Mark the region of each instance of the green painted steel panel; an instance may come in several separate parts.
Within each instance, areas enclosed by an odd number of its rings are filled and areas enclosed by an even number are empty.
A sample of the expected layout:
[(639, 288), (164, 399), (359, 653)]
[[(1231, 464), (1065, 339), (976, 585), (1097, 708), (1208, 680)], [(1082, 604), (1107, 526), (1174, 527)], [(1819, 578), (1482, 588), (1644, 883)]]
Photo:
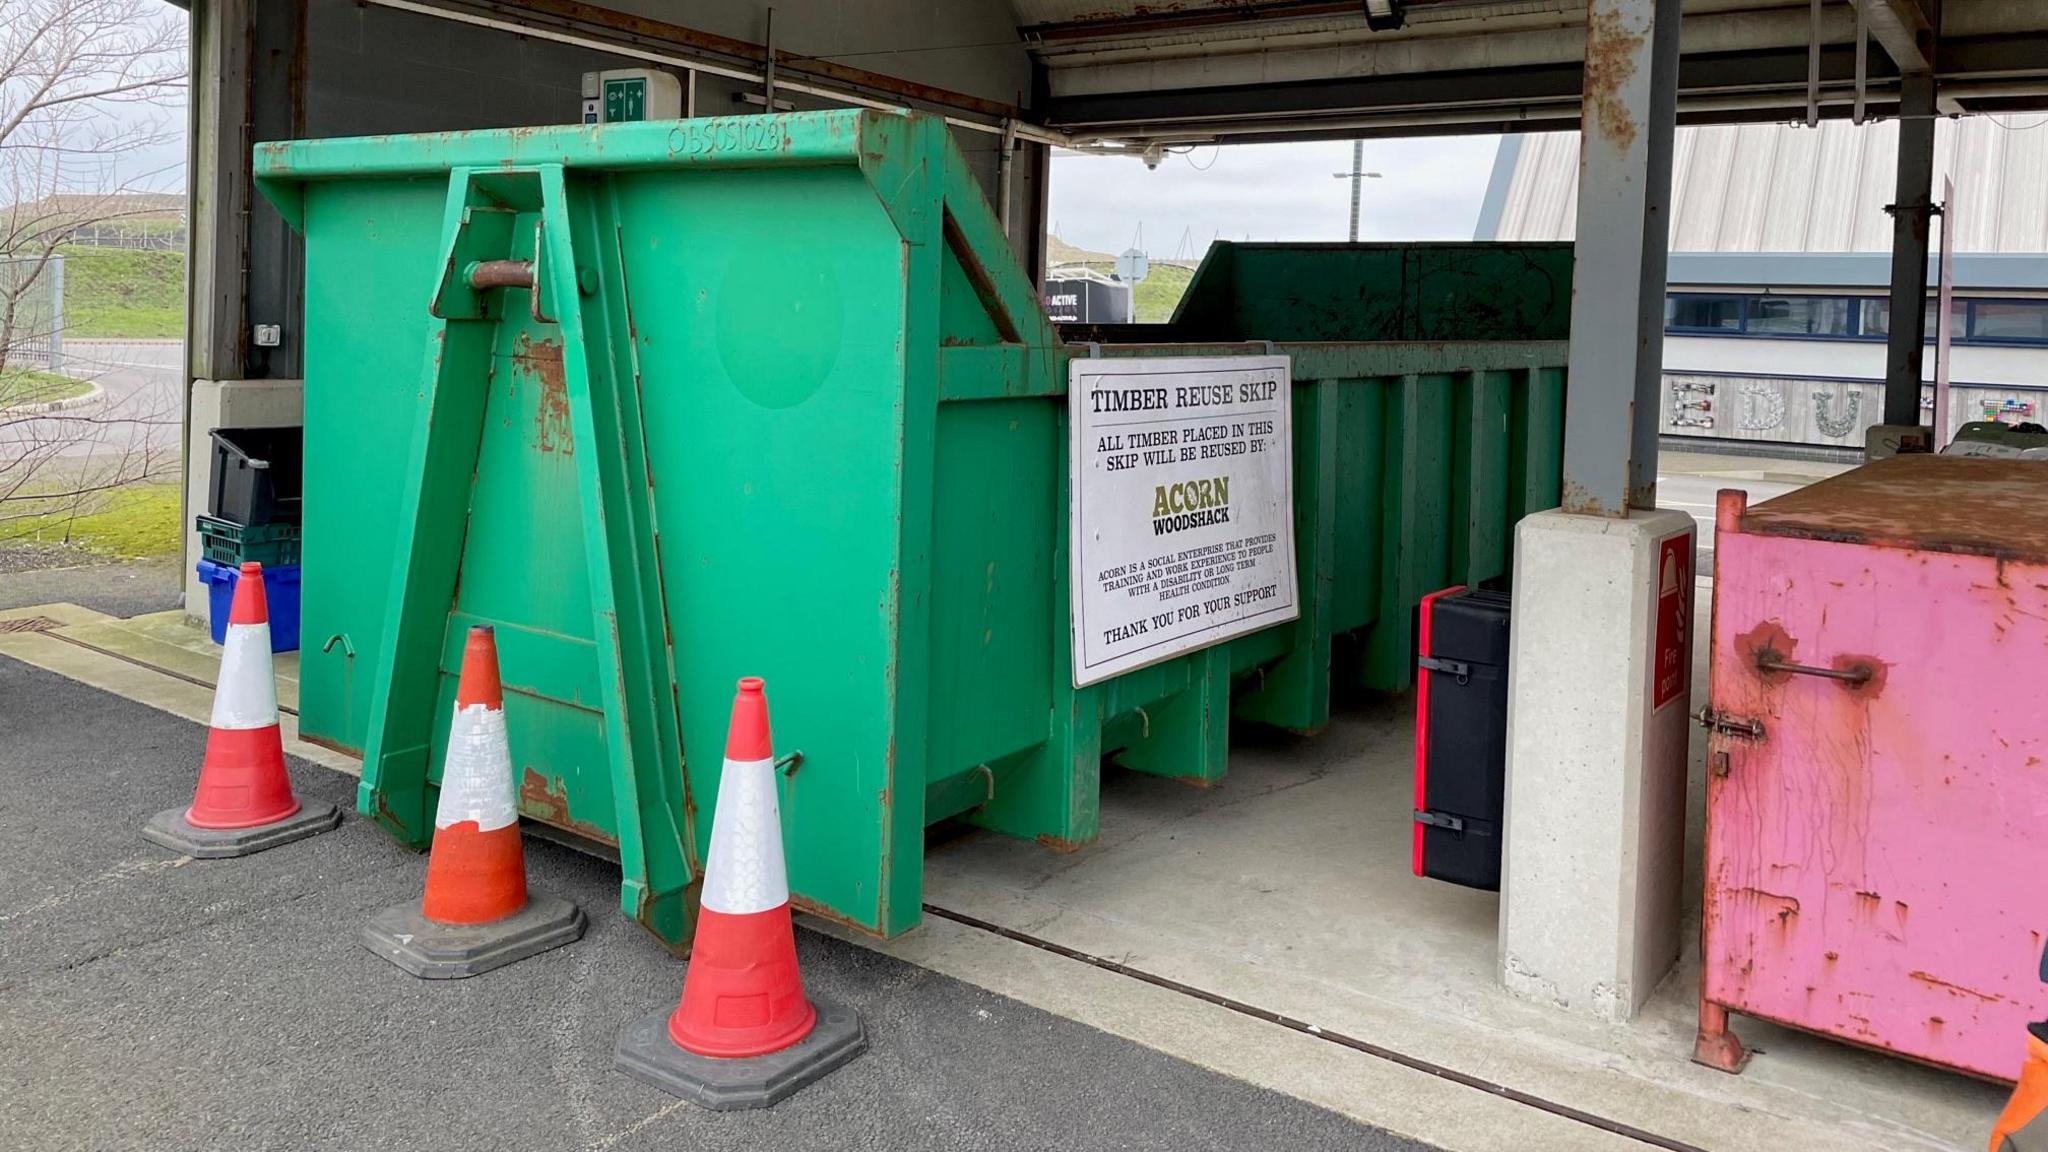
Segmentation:
[[(1555, 503), (1564, 347), (1552, 342), (1292, 344), (1300, 620), (1075, 690), (1068, 623), (1065, 383), (1068, 357), (940, 120), (852, 111), (260, 145), (259, 187), (307, 237), (307, 439), (304, 733), (365, 754), (359, 807), (407, 844), (426, 844), (463, 628), (480, 621), (498, 628), (522, 813), (618, 847), (622, 910), (676, 947), (688, 942), (734, 679), (767, 678), (779, 752), (802, 754), (781, 785), (791, 889), (798, 903), (871, 932), (899, 933), (920, 916), (924, 826), (946, 816), (1064, 848), (1095, 837), (1101, 763), (1202, 782), (1223, 774), (1231, 717), (1309, 731), (1325, 724), (1340, 636), (1361, 637), (1368, 683), (1405, 681), (1412, 602), (1450, 571), (1503, 579), (1513, 516)], [(1264, 351), (1234, 344), (1104, 349), (1118, 355)], [(485, 261), (515, 281), (470, 278)]]
[[(305, 396), (306, 453), (302, 554), (301, 734), (305, 738), (360, 753), (368, 723), (372, 675), (380, 650), (388, 578), (395, 545), (389, 518), (402, 483), (402, 461), (392, 450), (410, 440), (426, 331), (418, 316), (435, 269), (447, 181), (439, 179), (400, 178), (335, 185), (310, 205), (302, 229), (306, 237), (305, 309), (320, 335), (303, 349), (305, 370), (310, 379), (335, 381), (337, 386), (309, 388)], [(390, 309), (389, 285), (416, 285), (409, 309)], [(383, 321), (383, 328), (354, 323), (352, 317)]]
[(1493, 341), (1568, 339), (1573, 249), (1569, 243), (1304, 244), (1303, 243), (1215, 243), (1194, 276), (1161, 340), (1390, 341)]

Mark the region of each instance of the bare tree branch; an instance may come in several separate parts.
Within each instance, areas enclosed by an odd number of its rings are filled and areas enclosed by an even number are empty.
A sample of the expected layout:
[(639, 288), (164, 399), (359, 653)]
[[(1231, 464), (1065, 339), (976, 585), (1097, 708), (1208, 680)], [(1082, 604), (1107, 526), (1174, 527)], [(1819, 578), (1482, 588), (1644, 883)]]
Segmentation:
[[(167, 214), (165, 198), (137, 195), (163, 190), (182, 165), (152, 166), (147, 154), (180, 135), (186, 70), (183, 18), (155, 0), (0, 0), (0, 540), (47, 535), (51, 525), (89, 512), (102, 494), (139, 480), (161, 479), (177, 466), (178, 399), (145, 389), (110, 391), (86, 407), (45, 410), (51, 378), (26, 371), (60, 335), (58, 312), (46, 302), (60, 250), (84, 229), (100, 230)], [(88, 366), (66, 368), (71, 376), (91, 376)], [(182, 200), (167, 209), (182, 215)]]

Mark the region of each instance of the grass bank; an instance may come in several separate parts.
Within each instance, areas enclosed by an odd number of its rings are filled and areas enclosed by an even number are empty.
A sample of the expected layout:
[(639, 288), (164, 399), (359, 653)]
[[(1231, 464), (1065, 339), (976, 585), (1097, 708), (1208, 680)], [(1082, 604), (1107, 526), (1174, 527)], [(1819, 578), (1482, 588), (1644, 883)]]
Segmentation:
[(183, 334), (185, 275), (184, 253), (73, 245), (64, 248), (64, 335), (70, 339), (175, 339)]
[(90, 381), (34, 370), (11, 369), (0, 370), (0, 410), (75, 398), (90, 392), (92, 385)]
[(180, 494), (175, 483), (139, 483), (81, 498), (28, 497), (0, 502), (0, 548), (16, 542), (71, 546), (94, 555), (126, 559), (148, 558), (176, 555), (181, 547)]

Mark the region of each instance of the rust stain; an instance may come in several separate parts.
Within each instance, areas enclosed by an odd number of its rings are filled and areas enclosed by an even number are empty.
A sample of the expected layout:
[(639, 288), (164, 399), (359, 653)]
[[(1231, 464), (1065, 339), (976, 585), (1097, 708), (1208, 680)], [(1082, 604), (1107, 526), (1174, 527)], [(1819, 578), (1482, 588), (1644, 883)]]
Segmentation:
[(389, 828), (396, 830), (409, 830), (409, 825), (394, 812), (389, 805), (388, 798), (384, 791), (380, 789), (372, 792), (372, 803), (375, 810), (375, 818)]
[(348, 744), (338, 739), (316, 735), (312, 735), (301, 732), (297, 739), (360, 759), (364, 756), (362, 748)]
[(1996, 1003), (2004, 1001), (2004, 997), (1988, 994), (1944, 980), (1922, 970), (1916, 970), (1908, 974), (1910, 978), (1936, 988), (1947, 991), (1954, 995), (1973, 998), (1988, 1003)]
[(1627, 152), (1635, 142), (1639, 127), (1628, 110), (1622, 91), (1636, 73), (1636, 56), (1645, 41), (1643, 35), (1628, 28), (1617, 11), (1608, 9), (1589, 11), (1583, 87), (1584, 122), (1598, 131), (1617, 151)]
[[(1987, 458), (1919, 455), (1883, 459), (1773, 499), (1748, 510), (1743, 523), (1747, 533), (1890, 547), (1925, 552), (1985, 555), (2004, 564), (2038, 565), (2048, 561), (2048, 503), (2038, 499), (2040, 481), (2031, 462)], [(2001, 568), (1997, 579), (2009, 592), (2012, 575)]]
[(874, 926), (860, 922), (848, 914), (797, 893), (791, 891), (790, 902), (792, 907), (808, 915), (851, 930), (870, 938), (882, 938), (882, 934)]
[(523, 769), (519, 793), (519, 806), (523, 814), (550, 825), (605, 844), (616, 845), (618, 840), (608, 831), (592, 823), (575, 820), (570, 814), (565, 783), (559, 778), (552, 780), (529, 766)]
[(532, 341), (523, 333), (515, 340), (512, 355), (514, 371), (532, 377), (538, 383), (539, 395), (536, 417), (536, 448), (543, 453), (573, 454), (574, 449), (572, 424), (567, 398), (561, 344), (551, 339)]
[(1734, 893), (1753, 899), (1766, 910), (1766, 914), (1774, 918), (1781, 928), (1788, 927), (1790, 923), (1799, 913), (1801, 905), (1797, 898), (1754, 887), (1734, 888)]
[(1611, 509), (1601, 500), (1593, 496), (1590, 490), (1582, 483), (1569, 476), (1562, 478), (1560, 507), (1569, 513), (1618, 517), (1625, 515), (1626, 509)]
[[(1779, 661), (1794, 661), (1798, 644), (1787, 632), (1781, 622), (1775, 619), (1770, 619), (1737, 636), (1734, 641), (1736, 652), (1743, 666), (1756, 670), (1759, 660), (1767, 658)], [(1790, 679), (1792, 674), (1781, 672), (1765, 672), (1758, 669), (1757, 674), (1766, 684), (1775, 685)]]
[(1871, 655), (1851, 653), (1844, 653), (1834, 656), (1829, 665), (1837, 670), (1867, 670), (1870, 674), (1868, 679), (1859, 683), (1836, 681), (1849, 695), (1866, 700), (1874, 700), (1882, 695), (1888, 678), (1890, 664)]

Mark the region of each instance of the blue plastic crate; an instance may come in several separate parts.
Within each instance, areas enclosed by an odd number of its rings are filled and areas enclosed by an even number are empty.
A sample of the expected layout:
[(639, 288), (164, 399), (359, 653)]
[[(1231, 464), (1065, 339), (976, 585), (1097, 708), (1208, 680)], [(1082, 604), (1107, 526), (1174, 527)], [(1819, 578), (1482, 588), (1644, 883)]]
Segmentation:
[[(295, 564), (264, 568), (263, 575), (273, 652), (295, 651), (299, 646), (300, 598), (300, 567)], [(202, 559), (197, 564), (198, 575), (209, 591), (209, 623), (213, 643), (224, 643), (235, 588), (241, 577), (238, 568)]]

